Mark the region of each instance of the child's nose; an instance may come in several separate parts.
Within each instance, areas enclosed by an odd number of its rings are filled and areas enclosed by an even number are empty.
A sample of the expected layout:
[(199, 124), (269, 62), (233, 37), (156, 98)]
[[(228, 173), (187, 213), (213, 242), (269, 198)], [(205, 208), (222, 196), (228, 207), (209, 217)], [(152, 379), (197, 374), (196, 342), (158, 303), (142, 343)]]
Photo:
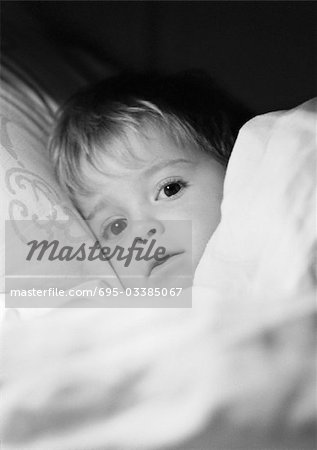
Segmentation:
[(165, 232), (165, 227), (162, 221), (154, 219), (149, 219), (151, 220), (144, 220), (135, 222), (134, 231), (135, 237), (139, 237), (143, 239), (147, 239), (152, 237), (157, 237), (161, 235)]

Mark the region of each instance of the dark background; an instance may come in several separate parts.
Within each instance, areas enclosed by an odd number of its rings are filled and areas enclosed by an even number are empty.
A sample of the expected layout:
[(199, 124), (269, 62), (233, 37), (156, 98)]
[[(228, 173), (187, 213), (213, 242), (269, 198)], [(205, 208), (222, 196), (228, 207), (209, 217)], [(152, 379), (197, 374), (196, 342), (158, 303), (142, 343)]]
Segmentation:
[(43, 33), (64, 51), (72, 47), (84, 49), (96, 58), (108, 62), (118, 69), (139, 70), (157, 70), (169, 72), (193, 68), (206, 69), (224, 88), (257, 113), (292, 107), (316, 95), (316, 33), (317, 3), (302, 1), (224, 1), (220, 2), (208, 1), (143, 1), (117, 2), (105, 1), (34, 1), (17, 2), (3, 1), (2, 6), (2, 31), (4, 36), (10, 32), (10, 27), (25, 28), (24, 10), (40, 25)]

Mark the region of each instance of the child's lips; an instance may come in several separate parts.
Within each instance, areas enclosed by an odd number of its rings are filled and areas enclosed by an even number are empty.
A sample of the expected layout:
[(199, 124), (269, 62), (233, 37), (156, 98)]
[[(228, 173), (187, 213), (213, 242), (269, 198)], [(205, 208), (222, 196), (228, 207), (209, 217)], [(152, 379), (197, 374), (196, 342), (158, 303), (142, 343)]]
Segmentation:
[(178, 258), (178, 256), (184, 254), (183, 250), (182, 252), (177, 252), (166, 255), (158, 260), (153, 260), (155, 261), (151, 264), (148, 276), (151, 276), (154, 272), (156, 273), (159, 269), (159, 268), (163, 266), (164, 268), (168, 265), (173, 264)]

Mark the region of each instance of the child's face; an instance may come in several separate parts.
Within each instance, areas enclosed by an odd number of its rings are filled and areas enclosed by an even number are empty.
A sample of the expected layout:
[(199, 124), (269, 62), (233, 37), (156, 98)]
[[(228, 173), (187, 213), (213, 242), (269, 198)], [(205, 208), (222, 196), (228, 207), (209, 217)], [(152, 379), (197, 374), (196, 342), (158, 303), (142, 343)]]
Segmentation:
[[(111, 155), (106, 153), (102, 156), (101, 173), (85, 162), (83, 167), (87, 183), (94, 188), (94, 194), (88, 197), (78, 196), (77, 200), (83, 214), (102, 246), (113, 247), (120, 246), (125, 248), (125, 254), (136, 237), (148, 240), (148, 245), (154, 238), (156, 247), (163, 246), (169, 258), (159, 266), (155, 260), (145, 261), (132, 260), (128, 268), (114, 258), (110, 261), (120, 277), (131, 276), (129, 283), (126, 279), (122, 284), (144, 286), (163, 285), (168, 277), (187, 275), (193, 273), (209, 239), (220, 221), (220, 206), (222, 195), (225, 169), (209, 155), (194, 149), (182, 148), (161, 133), (153, 131), (143, 138), (132, 136), (129, 140), (129, 155), (125, 158), (121, 152), (124, 144), (120, 142), (113, 143)], [(135, 273), (139, 277), (137, 281), (132, 277)], [(191, 234), (188, 227), (191, 223)]]

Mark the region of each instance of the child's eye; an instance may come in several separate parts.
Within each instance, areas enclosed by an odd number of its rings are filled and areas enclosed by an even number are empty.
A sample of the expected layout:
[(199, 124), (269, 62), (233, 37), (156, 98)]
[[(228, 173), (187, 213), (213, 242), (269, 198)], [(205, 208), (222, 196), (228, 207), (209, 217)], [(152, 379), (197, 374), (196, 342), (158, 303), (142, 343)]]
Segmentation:
[(109, 223), (103, 226), (102, 231), (102, 237), (107, 240), (110, 240), (115, 238), (119, 235), (126, 229), (128, 225), (127, 223), (127, 219), (122, 218), (118, 218), (114, 220), (113, 220)]
[(163, 199), (178, 198), (181, 194), (182, 196), (182, 192), (188, 185), (188, 183), (182, 180), (176, 179), (177, 180), (171, 179), (167, 180), (164, 180), (161, 184), (158, 189), (158, 192), (157, 199)]

